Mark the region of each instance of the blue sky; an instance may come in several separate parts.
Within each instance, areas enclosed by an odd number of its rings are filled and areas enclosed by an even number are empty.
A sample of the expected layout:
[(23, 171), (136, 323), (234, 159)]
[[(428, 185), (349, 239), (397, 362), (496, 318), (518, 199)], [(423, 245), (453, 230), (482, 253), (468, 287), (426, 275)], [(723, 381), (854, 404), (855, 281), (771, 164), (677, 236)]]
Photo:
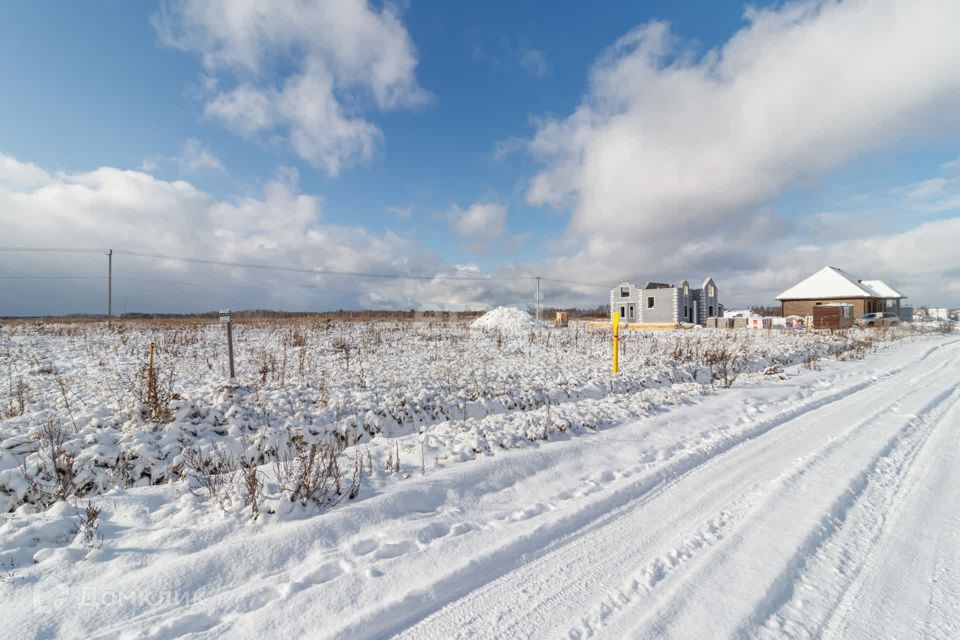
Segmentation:
[[(3, 245), (124, 247), (132, 251), (320, 268), (406, 273), (534, 274), (599, 282), (715, 277), (730, 303), (762, 302), (828, 261), (865, 277), (883, 277), (935, 304), (955, 304), (960, 292), (947, 277), (960, 266), (939, 244), (919, 268), (904, 267), (904, 257), (877, 260), (874, 253), (900, 246), (913, 253), (955, 231), (960, 191), (958, 89), (947, 68), (960, 61), (947, 33), (927, 29), (923, 52), (905, 48), (896, 60), (887, 60), (875, 31), (889, 24), (889, 45), (902, 47), (917, 35), (899, 25), (949, 22), (951, 3), (921, 2), (912, 10), (886, 2), (805, 2), (745, 8), (741, 2), (517, 2), (453, 3), (412, 1), (404, 3), (293, 2), (284, 16), (238, 1), (207, 12), (202, 2), (7, 3), (0, 5), (0, 71), (5, 82), (0, 154), (7, 159), (7, 197), (0, 200), (0, 214), (12, 222)], [(494, 282), (453, 292), (449, 285), (384, 286), (364, 280), (293, 279), (228, 269), (132, 262), (131, 277), (210, 283), (226, 281), (239, 288), (215, 296), (236, 306), (350, 307), (469, 306), (529, 302), (525, 286)], [(0, 281), (10, 301), (0, 314), (99, 311), (98, 281), (58, 289), (57, 281), (29, 282)], [(209, 289), (143, 286), (127, 291), (129, 309), (195, 310), (213, 307)], [(66, 272), (99, 275), (99, 259), (71, 256), (39, 260), (2, 254), (0, 269), (17, 277), (28, 266), (50, 277)], [(556, 285), (550, 291), (557, 304), (601, 305), (605, 291)], [(76, 184), (92, 181), (94, 194), (77, 200)], [(267, 115), (252, 126), (251, 105), (265, 105)], [(23, 186), (24, 166), (45, 174)], [(263, 31), (252, 38), (243, 20)], [(143, 203), (120, 198), (132, 190)]]

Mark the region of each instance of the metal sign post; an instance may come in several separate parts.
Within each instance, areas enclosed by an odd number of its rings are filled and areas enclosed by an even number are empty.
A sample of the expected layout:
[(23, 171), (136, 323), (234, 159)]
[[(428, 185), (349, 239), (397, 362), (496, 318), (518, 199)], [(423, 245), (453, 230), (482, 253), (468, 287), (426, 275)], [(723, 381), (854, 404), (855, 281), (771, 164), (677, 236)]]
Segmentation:
[(232, 330), (232, 324), (229, 309), (219, 311), (219, 322), (226, 325), (228, 346), (230, 379), (231, 381), (235, 378), (234, 357)]

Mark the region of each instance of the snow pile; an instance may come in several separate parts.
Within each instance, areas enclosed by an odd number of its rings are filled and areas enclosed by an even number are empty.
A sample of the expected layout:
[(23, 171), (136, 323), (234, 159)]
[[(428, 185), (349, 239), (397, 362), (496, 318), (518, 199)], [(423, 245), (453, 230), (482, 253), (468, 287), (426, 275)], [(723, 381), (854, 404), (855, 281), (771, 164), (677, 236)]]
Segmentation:
[(527, 312), (515, 307), (496, 307), (471, 323), (471, 328), (486, 331), (505, 331), (510, 332), (523, 331), (542, 326)]

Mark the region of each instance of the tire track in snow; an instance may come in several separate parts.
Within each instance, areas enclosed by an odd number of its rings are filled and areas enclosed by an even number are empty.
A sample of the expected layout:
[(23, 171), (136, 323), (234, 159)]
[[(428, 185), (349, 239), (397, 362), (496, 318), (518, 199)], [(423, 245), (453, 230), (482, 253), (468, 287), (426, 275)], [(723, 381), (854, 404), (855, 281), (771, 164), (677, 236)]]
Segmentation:
[[(803, 400), (789, 409), (755, 420), (752, 426), (739, 428), (735, 434), (706, 448), (684, 455), (619, 489), (604, 498), (552, 523), (541, 526), (529, 535), (512, 541), (472, 560), (466, 569), (448, 574), (425, 589), (408, 593), (398, 601), (381, 606), (361, 619), (337, 629), (331, 636), (366, 637), (380, 637), (401, 631), (408, 625), (510, 572), (565, 545), (569, 542), (622, 517), (625, 513), (654, 498), (695, 471), (726, 453), (765, 435), (780, 426), (814, 411), (833, 405), (901, 374), (905, 367), (897, 366), (833, 392)], [(924, 360), (943, 345), (934, 345), (925, 350), (918, 360)]]
[[(804, 484), (792, 491), (779, 493), (768, 500), (763, 520), (757, 523), (779, 526), (776, 535), (758, 533), (758, 528), (744, 528), (713, 562), (691, 577), (669, 605), (650, 615), (640, 624), (626, 627), (631, 637), (683, 637), (690, 634), (690, 625), (683, 615), (692, 608), (701, 607), (700, 619), (715, 619), (715, 636), (745, 637), (755, 634), (759, 623), (787, 597), (804, 561), (840, 526), (847, 511), (863, 491), (871, 470), (900, 451), (901, 440), (915, 431), (926, 416), (941, 411), (941, 405), (950, 401), (955, 388), (953, 382), (940, 380), (937, 374), (952, 363), (948, 361), (915, 381), (929, 383), (920, 390), (900, 389), (903, 403), (919, 404), (915, 413), (881, 417), (879, 429), (887, 430), (880, 449), (851, 469), (845, 469), (845, 464), (834, 464), (816, 475), (808, 475)], [(750, 561), (755, 548), (765, 548), (768, 567)], [(830, 477), (850, 478), (837, 486)], [(733, 595), (721, 592), (721, 583), (733, 590)], [(821, 495), (822, 507), (810, 509)], [(751, 566), (738, 570), (736, 563)], [(713, 603), (705, 596), (712, 592), (714, 596)], [(745, 584), (743, 576), (750, 576), (751, 582)], [(854, 458), (849, 457), (839, 462), (851, 462)], [(716, 603), (726, 603), (727, 611)], [(897, 417), (907, 420), (898, 425)]]
[[(820, 638), (837, 629), (851, 612), (862, 610), (856, 603), (860, 599), (865, 582), (870, 581), (885, 559), (877, 554), (902, 519), (910, 498), (927, 480), (928, 475), (939, 470), (936, 458), (943, 451), (955, 451), (958, 439), (955, 425), (960, 417), (960, 391), (953, 390), (947, 402), (928, 418), (919, 415), (914, 430), (904, 436), (896, 451), (886, 458), (878, 460), (865, 479), (866, 486), (856, 502), (850, 504), (840, 520), (832, 522), (833, 528), (814, 554), (802, 560), (802, 566), (794, 577), (789, 598), (767, 617), (756, 635), (762, 638), (783, 636)], [(841, 576), (843, 580), (831, 582), (821, 579), (825, 575)], [(936, 610), (935, 602), (928, 602), (928, 614)], [(937, 637), (937, 632), (918, 634), (923, 637)], [(935, 570), (929, 585), (938, 583)], [(921, 544), (918, 536), (913, 542)]]
[[(602, 628), (612, 613), (624, 608), (637, 598), (655, 593), (653, 589), (668, 576), (670, 571), (674, 571), (696, 557), (697, 553), (691, 553), (687, 550), (691, 548), (696, 552), (707, 552), (713, 544), (719, 543), (724, 536), (707, 537), (711, 544), (690, 544), (688, 539), (651, 562), (644, 568), (643, 575), (647, 576), (652, 573), (656, 579), (648, 582), (644, 589), (638, 589), (636, 578), (632, 584), (632, 592), (617, 591), (615, 600), (609, 600), (592, 611), (593, 616), (587, 616), (581, 628), (574, 627), (568, 635), (575, 638), (593, 635), (594, 631)], [(842, 433), (830, 438), (824, 447), (798, 459), (798, 465), (788, 468), (766, 485), (771, 486), (783, 485), (787, 487), (794, 485), (821, 460), (833, 453), (857, 432), (870, 425), (872, 421), (898, 404), (896, 399), (875, 410)], [(722, 521), (727, 529), (739, 528), (760, 509), (755, 504), (767, 493), (759, 486), (744, 499), (736, 502), (742, 507), (735, 512), (736, 518), (729, 512), (721, 512)], [(943, 363), (934, 369), (920, 377), (934, 377), (947, 363)], [(694, 540), (703, 536), (703, 528), (697, 530)], [(708, 531), (714, 530), (712, 521), (705, 526)], [(839, 409), (836, 405), (828, 406), (831, 411)]]
[[(618, 556), (614, 562), (603, 562), (603, 558), (585, 564), (593, 568), (584, 575), (576, 574), (572, 581), (562, 565), (577, 554), (577, 544), (584, 547), (592, 534), (629, 515), (631, 511), (644, 510), (650, 502), (689, 476), (702, 473), (709, 464), (716, 463), (777, 426), (792, 422), (823, 407), (840, 412), (848, 405), (862, 404), (877, 396), (877, 401), (893, 396), (873, 417), (888, 411), (898, 403), (898, 397), (894, 393), (903, 383), (897, 376), (904, 370), (898, 369), (882, 380), (871, 380), (811, 402), (779, 416), (777, 420), (767, 420), (735, 438), (738, 442), (730, 443), (661, 486), (650, 490), (613, 515), (567, 536), (547, 554), (540, 554), (495, 583), (485, 585), (459, 602), (441, 610), (410, 631), (410, 635), (430, 637), (454, 637), (468, 629), (471, 633), (482, 636), (485, 629), (496, 629), (498, 633), (524, 635), (532, 629), (542, 632), (550, 623), (537, 617), (545, 611), (570, 611), (562, 606), (572, 591), (589, 591), (594, 583), (601, 579), (603, 572), (622, 567), (630, 559)], [(671, 546), (665, 557), (654, 558), (645, 569), (646, 574), (654, 577), (654, 585), (663, 582), (666, 570), (682, 565), (697, 552), (711, 546), (710, 537), (701, 535), (703, 531), (718, 533), (730, 524), (724, 517), (720, 529), (708, 519), (701, 529), (688, 523), (678, 529), (674, 520), (665, 530), (680, 533), (694, 531), (687, 539)], [(496, 590), (501, 587), (509, 591), (509, 582), (531, 582), (543, 564), (552, 561), (555, 566), (547, 574), (547, 580), (537, 585), (541, 589), (553, 589), (554, 593), (538, 602), (531, 613), (516, 611), (514, 606), (497, 599)], [(630, 600), (620, 589), (608, 589), (608, 599), (599, 605), (600, 619), (615, 610), (617, 600), (626, 605)], [(499, 608), (508, 610), (494, 621), (481, 619), (483, 612)], [(942, 362), (934, 369), (927, 369), (917, 377), (923, 379), (934, 378), (947, 362)], [(727, 514), (743, 513), (743, 499), (733, 502)], [(518, 587), (516, 597), (531, 597), (530, 588)], [(594, 630), (589, 618), (582, 633), (587, 634)], [(568, 585), (557, 592), (556, 583), (565, 579)], [(464, 615), (457, 615), (450, 610), (459, 607), (465, 609)], [(875, 390), (868, 399), (860, 397), (861, 392)], [(880, 388), (880, 384), (891, 379), (895, 381)], [(934, 346), (921, 361), (939, 348)], [(828, 447), (837, 440), (836, 436), (828, 440)], [(856, 428), (861, 428), (870, 421), (863, 420)], [(909, 366), (919, 369), (919, 360)], [(430, 628), (436, 622), (441, 628)], [(513, 615), (512, 621), (504, 617)]]
[[(871, 548), (878, 541), (887, 517), (897, 500), (908, 488), (903, 482), (920, 450), (937, 427), (941, 426), (945, 414), (956, 405), (959, 395), (953, 388), (940, 394), (900, 431), (890, 438), (881, 451), (836, 501), (788, 562), (786, 568), (775, 580), (768, 598), (759, 603), (755, 611), (741, 626), (737, 636), (754, 635), (758, 627), (770, 627), (769, 623), (791, 600), (808, 567), (824, 560), (822, 551), (848, 530), (848, 517), (855, 508), (868, 505), (867, 522), (853, 523), (861, 543), (845, 549), (851, 553), (841, 554), (844, 564), (853, 565), (841, 574), (846, 578), (843, 582), (827, 586), (839, 591), (838, 599), (853, 585)], [(827, 612), (827, 618), (810, 636), (821, 637), (823, 628), (835, 611), (835, 607)]]
[[(578, 638), (590, 635), (617, 610), (624, 608), (639, 596), (650, 595), (661, 581), (673, 571), (692, 559), (701, 551), (705, 551), (723, 538), (724, 530), (739, 527), (761, 508), (756, 505), (756, 499), (766, 494), (761, 490), (752, 492), (746, 502), (751, 508), (743, 509), (739, 512), (721, 511), (719, 517), (711, 520), (668, 553), (651, 561), (643, 571), (644, 581), (633, 578), (628, 590), (620, 590), (592, 610), (590, 615), (585, 618), (583, 629), (574, 628), (568, 636)], [(858, 432), (867, 427), (879, 416), (890, 411), (900, 400), (894, 400), (871, 413), (844, 432), (842, 436), (831, 438), (825, 446), (814, 453), (798, 459), (801, 463), (786, 470), (768, 484), (774, 486), (781, 485), (785, 488), (793, 487), (814, 468), (819, 461), (834, 453)], [(933, 377), (942, 369), (943, 365), (927, 374)], [(938, 405), (941, 397), (937, 396), (931, 406)], [(718, 519), (722, 526), (718, 527), (716, 523)], [(950, 395), (949, 391), (942, 395)]]

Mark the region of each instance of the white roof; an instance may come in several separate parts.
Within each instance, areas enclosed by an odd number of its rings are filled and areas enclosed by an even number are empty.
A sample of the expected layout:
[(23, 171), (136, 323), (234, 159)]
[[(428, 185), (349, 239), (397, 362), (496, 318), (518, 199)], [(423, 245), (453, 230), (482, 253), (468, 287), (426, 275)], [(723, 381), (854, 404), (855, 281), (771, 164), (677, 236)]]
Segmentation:
[(876, 297), (891, 299), (895, 299), (906, 298), (906, 297), (882, 281), (880, 280), (862, 280), (860, 284), (875, 292)]
[(775, 299), (784, 300), (824, 299), (833, 298), (865, 298), (882, 297), (869, 288), (864, 286), (851, 276), (839, 268), (827, 266), (779, 295)]

